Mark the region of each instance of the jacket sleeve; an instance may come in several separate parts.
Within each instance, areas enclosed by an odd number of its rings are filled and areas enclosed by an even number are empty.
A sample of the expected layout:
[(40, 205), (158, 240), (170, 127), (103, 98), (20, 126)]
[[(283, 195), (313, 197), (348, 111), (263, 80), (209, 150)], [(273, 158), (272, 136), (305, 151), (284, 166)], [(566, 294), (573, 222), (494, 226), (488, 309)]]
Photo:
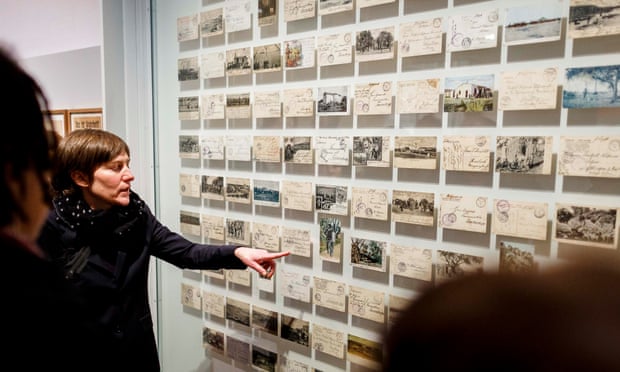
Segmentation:
[(209, 270), (224, 269), (245, 269), (247, 266), (233, 254), (238, 245), (212, 245), (195, 243), (172, 231), (167, 227), (160, 223), (148, 209), (147, 214), (149, 220), (147, 224), (150, 236), (149, 247), (150, 254), (180, 268)]

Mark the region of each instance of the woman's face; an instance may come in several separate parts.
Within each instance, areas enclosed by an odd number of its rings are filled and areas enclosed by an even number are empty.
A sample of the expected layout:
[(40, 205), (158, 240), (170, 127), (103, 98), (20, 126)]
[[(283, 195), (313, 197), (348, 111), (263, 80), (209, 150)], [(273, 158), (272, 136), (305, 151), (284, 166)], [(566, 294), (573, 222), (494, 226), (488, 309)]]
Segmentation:
[(128, 206), (130, 199), (130, 194), (131, 182), (135, 179), (129, 167), (130, 158), (126, 153), (122, 153), (110, 161), (102, 164), (95, 170), (91, 182), (76, 182), (82, 189), (84, 198), (91, 208), (96, 209), (107, 209), (113, 206)]

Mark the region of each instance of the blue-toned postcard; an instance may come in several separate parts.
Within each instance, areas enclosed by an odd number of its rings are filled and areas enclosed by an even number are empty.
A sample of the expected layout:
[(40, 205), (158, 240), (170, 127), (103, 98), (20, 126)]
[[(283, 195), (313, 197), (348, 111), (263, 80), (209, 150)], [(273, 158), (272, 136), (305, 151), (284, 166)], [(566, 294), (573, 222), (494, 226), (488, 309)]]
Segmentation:
[(618, 82), (620, 75), (620, 65), (611, 65), (607, 66), (601, 66), (574, 68), (566, 68), (565, 81), (563, 91), (563, 107), (573, 109), (605, 107), (620, 107), (620, 99), (618, 95)]

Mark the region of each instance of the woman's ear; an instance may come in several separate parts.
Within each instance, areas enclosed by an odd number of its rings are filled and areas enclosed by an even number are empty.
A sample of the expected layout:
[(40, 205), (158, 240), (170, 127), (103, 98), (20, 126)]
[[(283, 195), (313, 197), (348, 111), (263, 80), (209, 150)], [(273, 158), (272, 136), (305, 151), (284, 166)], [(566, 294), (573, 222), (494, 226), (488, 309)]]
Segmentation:
[(79, 171), (75, 171), (71, 172), (71, 177), (73, 181), (77, 186), (82, 187), (88, 187), (89, 185), (89, 180), (88, 178), (83, 172)]

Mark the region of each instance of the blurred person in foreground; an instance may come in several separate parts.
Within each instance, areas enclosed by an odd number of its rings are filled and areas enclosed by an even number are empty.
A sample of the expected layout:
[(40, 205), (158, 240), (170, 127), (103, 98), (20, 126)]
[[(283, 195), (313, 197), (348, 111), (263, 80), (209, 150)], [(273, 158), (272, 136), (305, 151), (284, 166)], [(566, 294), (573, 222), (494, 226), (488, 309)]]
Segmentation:
[(3, 365), (19, 371), (104, 371), (109, 370), (105, 360), (95, 365), (90, 365), (95, 355), (111, 352), (105, 334), (84, 316), (84, 305), (73, 288), (35, 242), (51, 206), (50, 178), (52, 165), (50, 158), (57, 145), (57, 138), (52, 129), (46, 97), (38, 84), (5, 49), (0, 48), (0, 76), (5, 92), (0, 102), (2, 114), (2, 134), (0, 138), (0, 245), (2, 249), (3, 265), (0, 275), (2, 302), (0, 317), (3, 321), (1, 336), (4, 342), (0, 354)]
[(254, 269), (263, 277), (270, 278), (275, 274), (276, 259), (288, 255), (289, 251), (276, 253), (235, 245), (211, 245), (195, 243), (172, 231), (161, 223), (152, 213), (147, 205), (130, 187), (134, 177), (130, 167), (130, 149), (124, 140), (111, 132), (95, 129), (82, 129), (71, 132), (60, 143), (56, 153), (55, 169), (52, 182), (55, 193), (52, 209), (38, 242), (65, 271), (67, 279), (81, 289), (88, 302), (88, 314), (112, 334), (120, 350), (119, 354), (108, 356), (125, 368), (143, 371), (159, 371), (160, 367), (148, 296), (148, 277), (150, 258), (154, 256), (180, 268), (195, 269)]
[(400, 371), (404, 367), (424, 371), (587, 371), (593, 372), (620, 371), (620, 268), (617, 261), (613, 264), (597, 262), (565, 265), (536, 274), (493, 273), (472, 275), (444, 283), (415, 298), (390, 329), (385, 337), (387, 357), (384, 363), (384, 371)]

